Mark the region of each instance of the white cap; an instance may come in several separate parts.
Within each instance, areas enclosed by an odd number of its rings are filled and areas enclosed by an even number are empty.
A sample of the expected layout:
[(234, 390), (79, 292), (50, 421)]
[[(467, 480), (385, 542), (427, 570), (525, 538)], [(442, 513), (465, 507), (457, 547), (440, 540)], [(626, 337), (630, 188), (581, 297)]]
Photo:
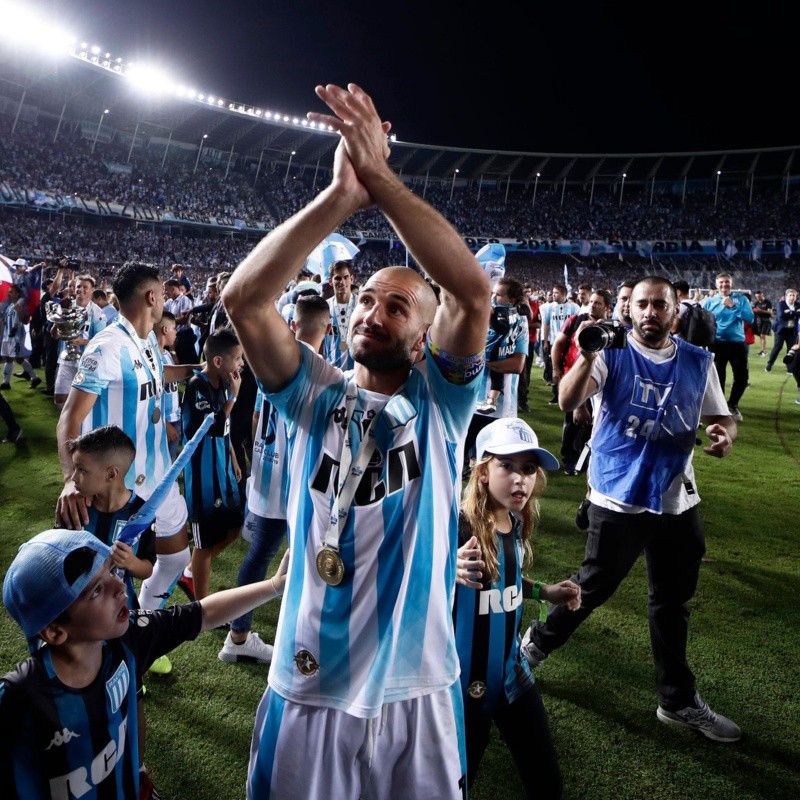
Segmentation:
[(314, 281), (306, 280), (298, 283), (293, 287), (293, 292), (298, 294), (302, 292), (308, 292), (310, 291), (321, 295), (322, 291), (321, 284)]
[(20, 266), (24, 267), (28, 267), (28, 261), (22, 258), (17, 258), (14, 262), (13, 266), (17, 267)]
[(538, 446), (538, 438), (530, 426), (520, 418), (501, 418), (484, 427), (478, 434), (476, 440), (476, 454), (477, 460), (481, 460), (486, 453), (498, 456), (509, 455), (526, 452), (534, 452), (539, 465), (546, 470), (558, 470), (559, 462), (550, 452)]

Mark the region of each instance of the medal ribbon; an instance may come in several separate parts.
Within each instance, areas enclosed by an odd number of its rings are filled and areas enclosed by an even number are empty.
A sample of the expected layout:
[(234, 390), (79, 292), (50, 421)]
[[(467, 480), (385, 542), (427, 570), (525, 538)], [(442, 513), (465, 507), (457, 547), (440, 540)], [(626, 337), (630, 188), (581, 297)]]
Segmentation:
[(373, 418), (364, 434), (354, 460), (350, 427), (357, 398), (357, 387), (355, 378), (351, 378), (347, 387), (345, 409), (346, 413), (345, 428), (339, 471), (339, 485), (332, 505), (329, 530), (322, 544), (338, 553), (339, 540), (346, 521), (354, 494), (364, 470), (369, 463), (376, 446), (376, 439), (372, 424), (378, 415)]
[(158, 368), (158, 361), (152, 348), (148, 343), (143, 349), (142, 342), (130, 321), (120, 314), (117, 319), (116, 324), (123, 328), (133, 341), (147, 369), (154, 381), (156, 389), (155, 394), (155, 405), (158, 410), (163, 391), (163, 373)]

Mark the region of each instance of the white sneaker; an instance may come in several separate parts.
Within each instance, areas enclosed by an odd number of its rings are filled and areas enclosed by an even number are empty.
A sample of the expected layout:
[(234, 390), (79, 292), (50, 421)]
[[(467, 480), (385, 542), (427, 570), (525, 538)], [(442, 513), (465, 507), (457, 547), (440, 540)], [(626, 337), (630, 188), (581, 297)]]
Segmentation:
[(478, 405), (476, 409), (477, 412), (483, 414), (493, 414), (497, 410), (496, 401), (492, 401), (491, 399), (487, 398), (484, 402)]
[(536, 668), (546, 659), (548, 654), (543, 653), (531, 640), (531, 627), (528, 627), (522, 639), (520, 649), (522, 654), (525, 658), (532, 669)]
[(220, 661), (228, 663), (236, 663), (240, 661), (254, 661), (261, 664), (271, 663), (273, 651), (273, 646), (263, 642), (258, 633), (251, 631), (244, 642), (240, 644), (235, 644), (229, 631), (223, 646), (218, 655)]
[(731, 417), (737, 422), (743, 422), (743, 416), (740, 411), (737, 405), (732, 406), (730, 405), (728, 406)]
[(695, 693), (695, 706), (685, 708), (675, 712), (668, 711), (660, 706), (657, 709), (657, 717), (661, 722), (671, 725), (689, 728), (701, 733), (711, 740), (722, 742), (735, 742), (741, 738), (741, 731), (738, 725), (731, 720), (711, 710), (708, 705), (699, 695)]

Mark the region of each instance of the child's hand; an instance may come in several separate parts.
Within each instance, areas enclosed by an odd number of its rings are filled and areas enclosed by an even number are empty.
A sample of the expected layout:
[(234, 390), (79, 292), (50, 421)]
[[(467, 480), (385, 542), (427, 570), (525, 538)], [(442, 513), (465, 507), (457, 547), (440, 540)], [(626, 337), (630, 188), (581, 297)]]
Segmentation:
[(134, 562), (138, 560), (130, 546), (122, 541), (116, 540), (111, 547), (111, 557), (112, 561), (116, 567), (127, 570), (134, 566)]
[(565, 580), (558, 584), (542, 587), (541, 597), (551, 603), (558, 605), (565, 605), (569, 610), (574, 611), (578, 610), (581, 606), (581, 587), (577, 584), (570, 580)]
[(482, 588), (481, 580), (485, 563), (480, 559), (481, 551), (477, 537), (473, 536), (457, 550), (457, 569), (456, 582), (467, 587), (477, 589)]
[(277, 571), (270, 580), (272, 581), (275, 588), (280, 594), (283, 594), (285, 588), (290, 554), (288, 547), (284, 554)]
[(165, 425), (167, 436), (168, 442), (171, 443), (178, 439), (178, 434), (177, 430), (173, 424), (169, 421), (165, 421)]
[(235, 396), (238, 395), (240, 388), (242, 379), (239, 371), (234, 371), (228, 374), (227, 387), (230, 394)]

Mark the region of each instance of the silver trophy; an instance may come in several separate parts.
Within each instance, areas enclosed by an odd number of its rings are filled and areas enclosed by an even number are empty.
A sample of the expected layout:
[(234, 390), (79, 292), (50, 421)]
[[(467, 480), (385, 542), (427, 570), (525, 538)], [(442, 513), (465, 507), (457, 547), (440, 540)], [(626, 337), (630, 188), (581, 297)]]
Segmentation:
[(45, 308), (47, 320), (57, 329), (60, 338), (66, 342), (66, 347), (59, 357), (59, 362), (77, 362), (81, 357), (80, 347), (71, 341), (81, 334), (88, 315), (88, 308), (73, 305), (68, 309), (63, 309), (59, 303), (48, 301)]

